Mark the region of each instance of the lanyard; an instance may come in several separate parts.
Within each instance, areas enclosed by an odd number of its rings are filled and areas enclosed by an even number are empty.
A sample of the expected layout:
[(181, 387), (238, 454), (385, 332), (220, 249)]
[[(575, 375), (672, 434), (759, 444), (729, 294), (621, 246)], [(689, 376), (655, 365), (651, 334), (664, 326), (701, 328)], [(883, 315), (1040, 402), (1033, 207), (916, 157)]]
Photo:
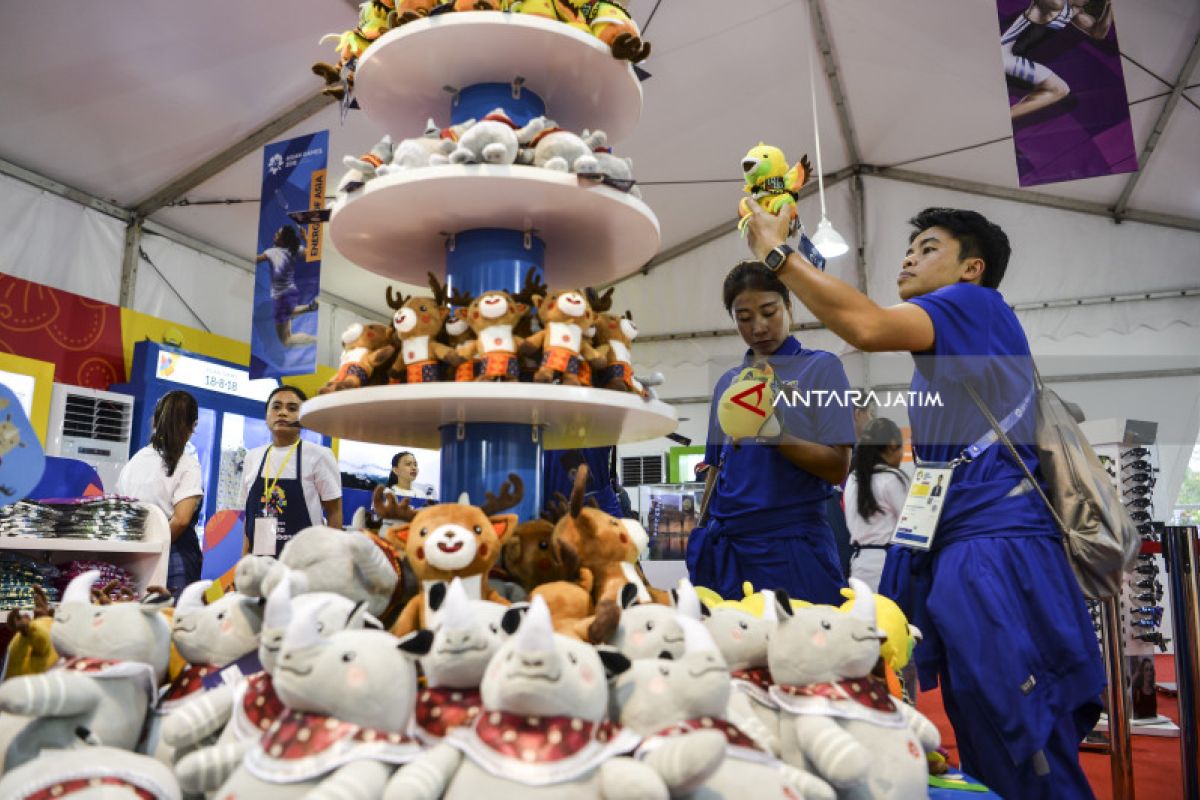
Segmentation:
[[(970, 463), (997, 441), (999, 436), (995, 428), (991, 428), (982, 436), (972, 444), (967, 447), (948, 464), (953, 468), (963, 463)], [(1037, 392), (1036, 384), (1017, 407), (998, 423), (1002, 433), (1007, 434), (1026, 413)], [(920, 465), (921, 460), (916, 458), (914, 452), (914, 461)]]
[[(282, 474), (290, 460), (292, 453), (296, 451), (300, 443), (299, 438), (287, 451), (285, 458), (276, 473), (274, 480), (267, 479), (265, 483), (265, 487), (264, 498), (270, 498), (273, 496), (273, 491), (279, 481)], [(274, 449), (273, 445), (268, 449), (264, 463), (264, 470), (269, 461), (270, 452)]]

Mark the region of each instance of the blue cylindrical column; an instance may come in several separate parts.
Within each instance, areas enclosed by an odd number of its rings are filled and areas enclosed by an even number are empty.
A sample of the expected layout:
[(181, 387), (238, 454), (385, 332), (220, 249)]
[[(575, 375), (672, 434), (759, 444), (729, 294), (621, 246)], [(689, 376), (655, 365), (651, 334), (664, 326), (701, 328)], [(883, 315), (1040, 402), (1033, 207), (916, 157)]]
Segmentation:
[(514, 91), (512, 84), (498, 83), (486, 83), (474, 85), (460, 89), (451, 108), (451, 124), (459, 124), (472, 119), (479, 120), (497, 108), (503, 109), (509, 118), (519, 126), (524, 126), (531, 118), (545, 115), (545, 104), (539, 96), (522, 87)]
[(536, 274), (541, 276), (544, 259), (544, 243), (538, 238), (519, 231), (483, 228), (456, 233), (452, 246), (447, 253), (447, 284), (451, 290), (465, 291), (477, 297), (484, 292), (500, 290), (515, 292), (521, 288), (525, 274), (531, 266), (536, 268)]
[(497, 423), (464, 423), (446, 425), (441, 428), (441, 474), (443, 502), (456, 502), (462, 492), (468, 492), (471, 504), (478, 505), (484, 502), (486, 492), (498, 493), (511, 472), (516, 473), (524, 484), (523, 500), (507, 513), (515, 513), (523, 520), (537, 519), (542, 509), (542, 451), (540, 431), (529, 425)]

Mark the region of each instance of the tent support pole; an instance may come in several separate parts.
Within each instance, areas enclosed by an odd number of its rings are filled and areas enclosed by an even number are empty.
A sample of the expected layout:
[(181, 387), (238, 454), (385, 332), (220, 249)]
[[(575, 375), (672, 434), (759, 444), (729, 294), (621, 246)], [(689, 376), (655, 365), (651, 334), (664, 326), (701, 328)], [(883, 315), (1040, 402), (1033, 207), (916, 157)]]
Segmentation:
[(123, 308), (132, 308), (134, 303), (144, 221), (140, 216), (134, 216), (128, 223), (125, 232), (118, 305)]
[(1145, 171), (1167, 125), (1200, 58), (1200, 32), (1193, 42), (1185, 62), (1178, 75), (1153, 127), (1140, 156), (1138, 169), (1132, 173), (1126, 182), (1115, 204), (1112, 214), (1114, 220), (1118, 223), (1129, 216), (1127, 212), (1129, 202), (1141, 176)]

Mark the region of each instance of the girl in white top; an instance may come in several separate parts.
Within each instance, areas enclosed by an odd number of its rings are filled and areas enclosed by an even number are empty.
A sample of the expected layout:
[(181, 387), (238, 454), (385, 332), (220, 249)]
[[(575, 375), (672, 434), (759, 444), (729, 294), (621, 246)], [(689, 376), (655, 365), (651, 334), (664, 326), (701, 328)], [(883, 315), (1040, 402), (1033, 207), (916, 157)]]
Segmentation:
[(852, 459), (851, 471), (844, 490), (845, 516), (851, 542), (850, 576), (860, 579), (877, 591), (890, 540), (903, 507), (908, 489), (908, 477), (898, 468), (902, 460), (903, 444), (901, 431), (891, 419), (879, 418), (869, 423), (863, 431)]
[(419, 468), (415, 455), (408, 451), (402, 451), (394, 456), (392, 460), (391, 479), (388, 489), (398, 497), (418, 498), (433, 501), (434, 497), (434, 490), (432, 486), (424, 484), (416, 484), (415, 480), (419, 473)]
[(189, 583), (200, 579), (202, 555), (194, 527), (194, 523), (203, 493), (201, 467), (195, 454), (184, 450), (198, 422), (198, 407), (195, 399), (185, 391), (175, 390), (163, 395), (156, 405), (152, 419), (153, 431), (149, 445), (139, 450), (123, 468), (116, 485), (116, 493), (157, 506), (167, 515), (172, 539), (167, 581), (167, 588), (176, 594)]

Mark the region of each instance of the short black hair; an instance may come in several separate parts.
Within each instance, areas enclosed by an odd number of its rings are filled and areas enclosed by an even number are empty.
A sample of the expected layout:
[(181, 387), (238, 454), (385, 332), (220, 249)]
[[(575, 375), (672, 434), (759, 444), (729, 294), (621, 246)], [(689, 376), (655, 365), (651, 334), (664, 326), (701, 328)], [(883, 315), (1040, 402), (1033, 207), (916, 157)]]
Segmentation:
[(393, 456), (391, 463), (391, 466), (394, 470), (400, 461), (405, 455), (409, 455), (415, 457), (413, 453), (409, 451), (400, 451)]
[(1003, 229), (977, 212), (968, 210), (934, 207), (925, 209), (908, 221), (914, 229), (909, 239), (910, 244), (919, 233), (933, 227), (940, 227), (950, 232), (960, 246), (960, 259), (981, 258), (986, 265), (981, 280), (981, 286), (997, 289), (1004, 276), (1011, 252), (1009, 240)]
[(299, 388), (291, 385), (281, 384), (270, 393), (266, 401), (265, 406), (269, 409), (272, 399), (278, 394), (284, 392), (290, 392), (296, 394), (300, 399), (302, 403), (308, 399), (307, 395)]
[(723, 287), (723, 300), (727, 313), (732, 314), (732, 306), (738, 295), (745, 291), (769, 291), (778, 293), (782, 296), (785, 307), (791, 309), (790, 292), (777, 275), (760, 261), (743, 261), (733, 267), (724, 280)]

